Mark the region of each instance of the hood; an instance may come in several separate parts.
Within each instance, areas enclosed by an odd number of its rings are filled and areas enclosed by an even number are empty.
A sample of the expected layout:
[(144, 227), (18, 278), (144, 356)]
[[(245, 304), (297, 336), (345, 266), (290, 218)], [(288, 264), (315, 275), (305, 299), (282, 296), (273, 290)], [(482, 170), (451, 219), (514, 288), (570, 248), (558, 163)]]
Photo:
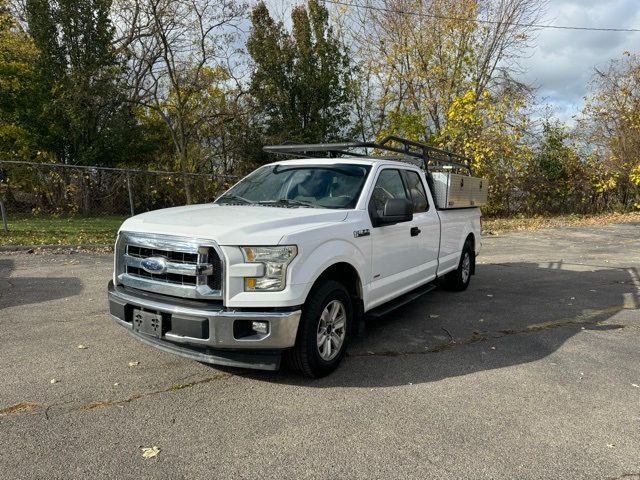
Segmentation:
[(331, 224), (345, 220), (348, 210), (335, 210), (304, 208), (283, 208), (264, 206), (246, 206), (203, 204), (158, 210), (134, 216), (126, 220), (121, 227), (121, 231), (171, 235), (214, 240), (220, 245), (277, 245), (284, 235), (324, 224)]

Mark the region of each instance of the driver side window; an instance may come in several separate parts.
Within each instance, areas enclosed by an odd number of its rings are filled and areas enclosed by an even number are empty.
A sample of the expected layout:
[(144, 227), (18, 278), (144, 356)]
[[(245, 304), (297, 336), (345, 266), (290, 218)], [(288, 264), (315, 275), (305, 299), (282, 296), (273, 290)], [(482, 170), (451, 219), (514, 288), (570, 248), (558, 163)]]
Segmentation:
[(408, 199), (406, 191), (399, 170), (391, 169), (385, 169), (380, 174), (375, 185), (371, 199), (374, 208), (379, 216), (383, 214), (385, 204), (387, 200), (392, 198), (401, 199)]

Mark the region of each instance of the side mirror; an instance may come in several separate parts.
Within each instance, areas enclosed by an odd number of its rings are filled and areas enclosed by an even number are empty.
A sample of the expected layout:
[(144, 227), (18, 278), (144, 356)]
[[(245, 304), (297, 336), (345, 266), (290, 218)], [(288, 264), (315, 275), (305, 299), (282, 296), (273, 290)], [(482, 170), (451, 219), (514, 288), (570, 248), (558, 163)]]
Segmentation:
[(392, 224), (410, 221), (413, 219), (413, 205), (411, 201), (407, 199), (388, 199), (385, 203), (383, 213), (378, 219), (378, 225), (390, 225)]

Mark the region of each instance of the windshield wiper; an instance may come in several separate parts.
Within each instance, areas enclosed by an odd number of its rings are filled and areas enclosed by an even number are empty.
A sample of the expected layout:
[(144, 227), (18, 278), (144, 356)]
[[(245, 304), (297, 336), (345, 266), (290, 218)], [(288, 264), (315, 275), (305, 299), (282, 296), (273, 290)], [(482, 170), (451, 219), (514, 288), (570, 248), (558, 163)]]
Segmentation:
[(234, 195), (226, 195), (222, 197), (215, 203), (232, 203), (251, 204), (256, 203), (252, 201), (240, 196)]
[(281, 198), (277, 200), (267, 200), (258, 202), (259, 205), (269, 205), (291, 207), (307, 207), (312, 208), (316, 207), (316, 206), (308, 202), (297, 200), (291, 199)]

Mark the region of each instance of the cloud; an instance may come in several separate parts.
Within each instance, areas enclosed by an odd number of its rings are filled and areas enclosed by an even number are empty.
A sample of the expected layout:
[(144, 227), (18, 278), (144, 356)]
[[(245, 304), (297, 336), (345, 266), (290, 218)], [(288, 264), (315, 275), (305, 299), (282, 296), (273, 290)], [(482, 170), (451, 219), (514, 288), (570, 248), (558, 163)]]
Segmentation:
[[(520, 77), (523, 82), (537, 87), (537, 96), (540, 101), (549, 103), (562, 121), (570, 121), (570, 117), (578, 113), (583, 105), (583, 99), (588, 93), (588, 87), (595, 68), (605, 68), (611, 59), (619, 58), (625, 50), (632, 51), (636, 50), (640, 44), (640, 32), (618, 32), (541, 29), (537, 35), (536, 44), (532, 49), (529, 57), (520, 62), (524, 71)], [(640, 28), (640, 11), (637, 0), (592, 1), (580, 0), (551, 0), (544, 23), (556, 25), (566, 25), (605, 28)]]

